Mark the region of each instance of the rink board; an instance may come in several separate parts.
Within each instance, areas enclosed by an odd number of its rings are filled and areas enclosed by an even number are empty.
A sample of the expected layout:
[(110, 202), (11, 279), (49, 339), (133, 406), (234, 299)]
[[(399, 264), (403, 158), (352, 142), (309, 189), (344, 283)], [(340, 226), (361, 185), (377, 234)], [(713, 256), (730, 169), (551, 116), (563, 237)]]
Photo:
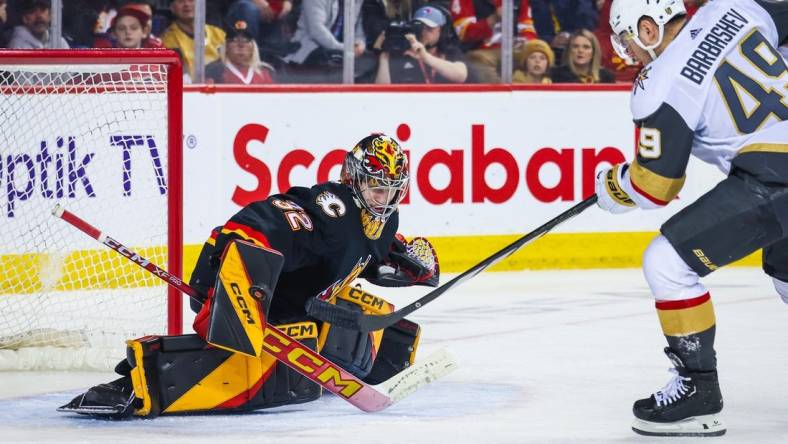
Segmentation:
[[(461, 271), (559, 214), (592, 193), (595, 173), (613, 161), (632, 160), (636, 133), (629, 116), (629, 90), (624, 85), (587, 89), (572, 87), (536, 88), (478, 87), (403, 89), (393, 88), (332, 87), (190, 88), (184, 95), (184, 269), (187, 277), (201, 245), (212, 228), (223, 223), (244, 204), (293, 187), (337, 179), (344, 151), (368, 133), (384, 132), (398, 138), (409, 155), (412, 181), (410, 191), (401, 207), (400, 231), (407, 236), (428, 236), (436, 244), (444, 271)], [(693, 160), (688, 170), (688, 180), (677, 201), (661, 210), (613, 216), (592, 208), (497, 266), (496, 270), (627, 267), (638, 266), (644, 249), (663, 221), (716, 184), (724, 176), (714, 168)], [(102, 228), (132, 246), (139, 234), (131, 226), (109, 220), (95, 220)], [(0, 261), (36, 264), (47, 260), (34, 254), (2, 250)], [(101, 248), (82, 238), (85, 255), (103, 255)], [(94, 183), (96, 195), (113, 195), (112, 184)], [(739, 264), (758, 265), (760, 259), (754, 255)], [(8, 223), (25, 224), (23, 212)], [(129, 273), (127, 269), (109, 270), (110, 275)]]

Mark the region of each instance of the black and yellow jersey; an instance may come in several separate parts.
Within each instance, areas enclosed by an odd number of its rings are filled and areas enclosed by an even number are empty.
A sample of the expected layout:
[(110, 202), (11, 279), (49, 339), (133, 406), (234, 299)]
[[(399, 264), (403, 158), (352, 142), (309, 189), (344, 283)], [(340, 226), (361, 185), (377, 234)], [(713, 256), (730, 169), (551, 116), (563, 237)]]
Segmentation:
[(229, 219), (223, 226), (216, 229), (204, 246), (189, 283), (203, 293), (214, 286), (221, 255), (229, 239), (239, 238), (279, 251), (284, 257), (284, 265), (278, 280), (269, 314), (272, 322), (287, 322), (305, 317), (305, 302), (338, 282), (351, 281), (360, 275), (365, 267), (375, 265), (387, 257), (398, 226), (398, 211), (389, 217), (379, 237), (372, 239), (365, 234), (361, 211), (354, 201), (351, 190), (341, 183), (327, 182), (310, 187), (293, 187), (285, 193), (273, 195), (265, 200), (249, 204)]

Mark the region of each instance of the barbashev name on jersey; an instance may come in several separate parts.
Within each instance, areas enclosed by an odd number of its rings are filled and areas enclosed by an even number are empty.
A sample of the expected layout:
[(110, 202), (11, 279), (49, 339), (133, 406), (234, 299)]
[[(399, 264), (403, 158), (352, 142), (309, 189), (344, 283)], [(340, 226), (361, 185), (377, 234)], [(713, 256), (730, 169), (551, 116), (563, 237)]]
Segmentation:
[(736, 36), (749, 22), (749, 20), (733, 8), (730, 8), (715, 25), (710, 30), (700, 43), (681, 71), (681, 75), (695, 83), (701, 85), (708, 71), (714, 64), (717, 59), (724, 51), (728, 44), (733, 41)]

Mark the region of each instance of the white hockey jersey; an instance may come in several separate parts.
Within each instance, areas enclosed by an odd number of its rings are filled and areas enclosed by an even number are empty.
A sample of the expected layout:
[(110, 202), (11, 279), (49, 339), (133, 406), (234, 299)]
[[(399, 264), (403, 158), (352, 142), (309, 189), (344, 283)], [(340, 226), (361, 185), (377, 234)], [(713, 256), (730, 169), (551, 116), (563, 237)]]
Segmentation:
[[(786, 34), (785, 14), (776, 19), (754, 0), (713, 0), (697, 12), (658, 58), (645, 67), (633, 87), (631, 105), (633, 118), (640, 128), (638, 156), (627, 171), (621, 187), (640, 208), (655, 208), (665, 205), (677, 195), (684, 183), (686, 167), (690, 154), (704, 161), (715, 165), (727, 174), (734, 165), (767, 182), (788, 183), (788, 70), (785, 58), (777, 49)], [(774, 8), (788, 9), (788, 1)]]

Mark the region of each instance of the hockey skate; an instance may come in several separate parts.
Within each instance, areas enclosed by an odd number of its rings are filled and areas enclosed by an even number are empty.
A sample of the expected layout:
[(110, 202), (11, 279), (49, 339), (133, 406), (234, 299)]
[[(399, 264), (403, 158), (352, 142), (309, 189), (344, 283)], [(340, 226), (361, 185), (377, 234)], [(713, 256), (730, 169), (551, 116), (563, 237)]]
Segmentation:
[(723, 407), (723, 401), (719, 387), (717, 372), (689, 372), (677, 354), (669, 348), (665, 348), (665, 352), (675, 368), (669, 370), (674, 376), (663, 389), (646, 398), (636, 401), (633, 406), (633, 412), (636, 418), (632, 426), (633, 431), (641, 435), (654, 436), (722, 436), (727, 430), (718, 416)]
[(101, 384), (90, 389), (86, 392), (76, 397), (67, 404), (58, 408), (57, 411), (83, 414), (114, 419), (123, 419), (129, 417), (133, 414), (135, 408), (134, 404), (135, 396), (131, 386), (131, 382), (129, 377), (124, 377), (106, 384)]

